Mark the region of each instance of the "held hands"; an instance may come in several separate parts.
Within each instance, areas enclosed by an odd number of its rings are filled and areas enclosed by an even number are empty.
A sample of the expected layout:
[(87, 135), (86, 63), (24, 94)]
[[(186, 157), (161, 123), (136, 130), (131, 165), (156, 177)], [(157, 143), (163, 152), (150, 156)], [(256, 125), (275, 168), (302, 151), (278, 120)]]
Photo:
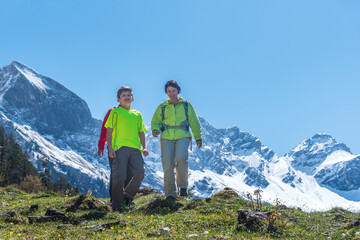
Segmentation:
[(143, 154), (145, 157), (149, 155), (149, 153), (147, 149), (145, 147), (143, 150)]
[(154, 137), (159, 137), (157, 136), (161, 133), (160, 132), (155, 130), (156, 131), (152, 131), (153, 138)]
[(202, 146), (202, 141), (200, 141), (196, 143), (198, 148), (201, 148)]

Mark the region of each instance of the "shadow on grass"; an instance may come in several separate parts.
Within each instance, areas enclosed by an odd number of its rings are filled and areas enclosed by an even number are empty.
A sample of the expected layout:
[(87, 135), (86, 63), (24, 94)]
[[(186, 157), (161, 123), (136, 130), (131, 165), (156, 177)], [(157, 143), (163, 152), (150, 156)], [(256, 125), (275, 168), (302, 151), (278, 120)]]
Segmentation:
[(205, 200), (204, 200), (197, 198), (192, 199), (194, 200), (189, 201), (189, 203), (183, 208), (186, 210), (188, 210), (200, 208), (205, 206), (206, 204)]
[(90, 212), (81, 216), (82, 219), (89, 220), (96, 220), (104, 218), (107, 214), (107, 212), (100, 211), (96, 210), (94, 210)]
[(175, 201), (171, 201), (163, 199), (155, 199), (155, 200), (151, 202), (142, 209), (146, 214), (159, 214), (163, 215), (170, 214), (176, 212), (182, 207), (183, 207), (183, 204), (180, 203)]

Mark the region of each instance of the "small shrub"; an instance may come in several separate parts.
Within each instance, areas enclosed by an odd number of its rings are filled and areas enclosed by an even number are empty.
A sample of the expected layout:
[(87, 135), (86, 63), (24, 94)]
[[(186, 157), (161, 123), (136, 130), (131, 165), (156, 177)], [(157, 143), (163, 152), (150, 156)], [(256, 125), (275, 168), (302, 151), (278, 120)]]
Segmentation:
[(224, 190), (220, 192), (213, 195), (213, 197), (215, 197), (223, 199), (227, 200), (225, 199), (239, 198), (239, 195), (233, 190), (229, 188), (225, 188)]
[(42, 184), (42, 181), (40, 177), (32, 175), (29, 175), (25, 177), (25, 178), (20, 184), (19, 188), (24, 191), (28, 193), (37, 193), (45, 190)]
[(263, 206), (261, 199), (262, 199), (261, 193), (264, 191), (262, 190), (259, 188), (260, 189), (256, 189), (253, 194), (249, 193), (250, 192), (246, 193), (247, 200), (248, 199), (250, 201), (251, 205), (251, 209), (254, 211), (261, 211)]

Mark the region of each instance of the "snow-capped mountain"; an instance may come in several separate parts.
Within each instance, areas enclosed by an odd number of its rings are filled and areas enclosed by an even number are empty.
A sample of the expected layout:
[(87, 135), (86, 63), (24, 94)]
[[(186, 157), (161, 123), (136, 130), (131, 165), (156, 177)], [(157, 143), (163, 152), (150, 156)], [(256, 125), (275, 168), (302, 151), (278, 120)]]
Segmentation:
[[(345, 144), (338, 143), (330, 135), (320, 134), (302, 142), (285, 156), (281, 158), (268, 147), (262, 145), (259, 139), (249, 133), (241, 131), (236, 127), (224, 129), (216, 129), (203, 118), (199, 118), (202, 127), (203, 139), (203, 147), (199, 150), (193, 140), (189, 156), (190, 186), (198, 197), (206, 197), (227, 187), (231, 187), (243, 196), (261, 187), (264, 200), (271, 203), (278, 199), (284, 204), (303, 208), (309, 210), (322, 210), (337, 206), (356, 211), (360, 211), (360, 201), (359, 168), (359, 156), (353, 155)], [(97, 143), (100, 132), (101, 121), (92, 118), (86, 103), (76, 95), (55, 81), (38, 73), (22, 64), (14, 61), (0, 70), (0, 123), (8, 132), (13, 134), (24, 150), (28, 152), (34, 165), (41, 169), (41, 160), (44, 156), (50, 160), (51, 173), (54, 179), (60, 174), (65, 174), (71, 184), (77, 185), (81, 191), (96, 190), (103, 196), (108, 196), (108, 185), (109, 169), (107, 157), (97, 157)], [(147, 144), (150, 154), (145, 159), (146, 176), (143, 182), (143, 187), (151, 187), (163, 192), (163, 176), (160, 155), (160, 141), (147, 132)]]
[(337, 143), (334, 138), (327, 134), (316, 134), (313, 137), (302, 142), (295, 148), (285, 156), (294, 168), (314, 177), (320, 185), (338, 193), (348, 199), (360, 201), (360, 156), (353, 155), (348, 147), (342, 143)]
[(97, 188), (103, 196), (107, 194), (108, 172), (103, 166), (107, 163), (106, 159), (97, 159), (97, 144), (98, 132), (101, 126), (101, 121), (92, 118), (86, 102), (57, 82), (36, 72), (32, 69), (15, 61), (0, 70), (0, 124), (5, 128), (7, 132), (13, 134), (24, 150), (29, 153), (30, 159), (36, 167), (41, 168), (41, 159), (45, 157), (49, 160), (52, 176), (54, 180), (61, 174), (65, 175), (71, 183), (79, 186), (81, 191)]
[(317, 170), (323, 166), (327, 158), (334, 153), (338, 153), (341, 152), (344, 156), (353, 156), (349, 148), (345, 144), (341, 143), (337, 143), (336, 140), (327, 134), (317, 134), (312, 137), (300, 143), (300, 144), (285, 156), (291, 158), (291, 163), (296, 169), (304, 172), (312, 176)]

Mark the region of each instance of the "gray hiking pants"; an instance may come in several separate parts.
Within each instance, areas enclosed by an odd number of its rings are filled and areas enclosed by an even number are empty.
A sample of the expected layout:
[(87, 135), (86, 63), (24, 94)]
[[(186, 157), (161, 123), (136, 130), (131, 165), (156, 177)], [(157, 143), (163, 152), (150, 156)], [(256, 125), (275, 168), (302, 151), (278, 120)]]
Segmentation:
[[(111, 196), (113, 209), (122, 209), (124, 202), (124, 196), (129, 198), (133, 198), (139, 190), (140, 186), (145, 174), (144, 163), (140, 150), (134, 148), (126, 147), (122, 147), (116, 151), (115, 150), (116, 156), (111, 162), (110, 169), (111, 167)], [(129, 167), (132, 173), (132, 177), (130, 181), (126, 187), (125, 183), (127, 176), (127, 168)]]
[[(161, 157), (164, 174), (164, 188), (166, 197), (171, 196), (176, 197), (176, 186), (179, 188), (187, 188), (188, 184), (188, 149), (191, 138), (182, 138), (177, 140), (173, 140), (161, 139)], [(176, 185), (175, 184), (175, 177), (174, 170), (176, 167)]]

